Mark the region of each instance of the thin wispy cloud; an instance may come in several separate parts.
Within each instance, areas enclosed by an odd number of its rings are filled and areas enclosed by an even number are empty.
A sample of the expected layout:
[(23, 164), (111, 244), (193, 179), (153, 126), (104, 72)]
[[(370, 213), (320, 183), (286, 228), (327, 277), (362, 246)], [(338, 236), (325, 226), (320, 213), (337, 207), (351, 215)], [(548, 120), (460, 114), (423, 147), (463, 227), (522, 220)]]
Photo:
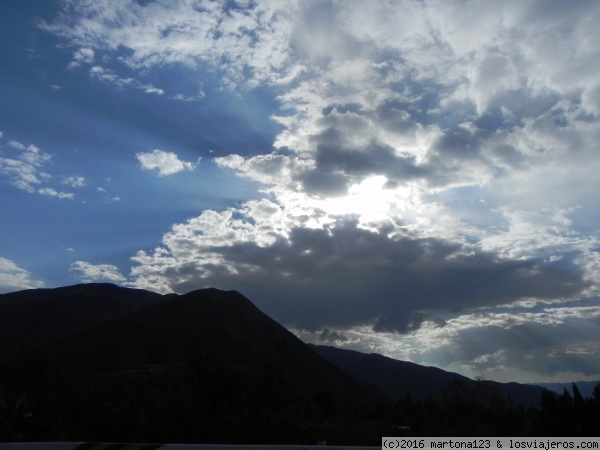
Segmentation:
[(52, 157), (33, 144), (27, 146), (16, 140), (10, 140), (7, 144), (8, 148), (3, 152), (6, 156), (0, 153), (0, 176), (7, 182), (20, 189), (30, 193), (37, 193), (41, 195), (65, 199), (73, 199), (75, 194), (71, 193), (57, 191), (47, 185), (52, 181), (53, 177), (47, 170), (47, 166)]

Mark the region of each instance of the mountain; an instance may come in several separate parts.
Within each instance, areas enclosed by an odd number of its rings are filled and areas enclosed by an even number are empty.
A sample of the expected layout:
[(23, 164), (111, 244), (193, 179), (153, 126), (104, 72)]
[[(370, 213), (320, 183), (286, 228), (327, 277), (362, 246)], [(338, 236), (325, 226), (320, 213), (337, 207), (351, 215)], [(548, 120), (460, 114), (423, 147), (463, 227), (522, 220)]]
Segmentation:
[(145, 307), (161, 301), (167, 296), (143, 290), (118, 287), (112, 284), (93, 283), (50, 289), (32, 289), (0, 295), (0, 363), (12, 357), (18, 349), (25, 345), (34, 346), (66, 336), (104, 322), (128, 315)]
[(330, 445), (380, 445), (382, 435), (432, 436), (578, 435), (595, 432), (600, 413), (600, 401), (576, 402), (547, 393), (541, 409), (523, 408), (517, 404), (536, 405), (544, 388), (513, 383), (478, 382), (440, 369), (395, 360), (379, 355), (306, 344), (261, 311), (239, 292), (205, 288), (182, 295), (164, 295), (106, 284), (86, 284), (53, 289), (30, 290), (0, 295), (0, 442), (37, 441), (156, 442), (222, 444), (288, 444), (311, 445), (324, 440)]
[[(558, 394), (563, 394), (565, 389), (573, 396), (573, 389), (572, 387), (573, 383), (535, 383), (534, 385), (547, 389)], [(580, 381), (574, 382), (578, 389), (580, 393), (583, 397), (592, 397), (594, 390), (596, 386), (600, 385), (600, 379), (595, 381)]]
[(163, 295), (106, 284), (90, 284), (54, 289), (29, 290), (0, 296), (0, 328), (0, 442), (21, 441), (67, 441), (250, 443), (273, 444), (283, 443), (314, 444), (321, 439), (346, 444), (378, 444), (383, 431), (379, 425), (365, 420), (365, 414), (384, 399), (377, 389), (349, 375), (319, 355), (290, 332), (263, 313), (239, 292), (204, 289), (181, 295)]
[(512, 383), (502, 383), (486, 380), (480, 383), (458, 374), (445, 371), (439, 368), (422, 366), (411, 362), (400, 361), (377, 354), (368, 354), (334, 347), (309, 344), (315, 351), (343, 370), (366, 382), (373, 384), (391, 401), (405, 397), (408, 392), (413, 400), (422, 400), (429, 398), (440, 401), (444, 395), (454, 395), (450, 390), (468, 388), (472, 395), (483, 395), (476, 390), (496, 391), (504, 398), (510, 397), (511, 401), (520, 404), (539, 407), (543, 391), (543, 387)]
[(122, 317), (113, 319), (70, 335), (59, 341), (52, 347), (55, 351), (67, 354), (88, 365), (96, 372), (109, 372), (119, 370), (130, 370), (153, 366), (184, 365), (196, 356), (224, 358), (256, 368), (264, 364), (270, 364), (289, 385), (312, 394), (322, 391), (337, 399), (370, 400), (378, 395), (376, 390), (356, 380), (316, 353), (289, 331), (262, 312), (241, 294), (235, 291), (221, 291), (213, 288), (194, 291), (184, 295), (173, 296)]

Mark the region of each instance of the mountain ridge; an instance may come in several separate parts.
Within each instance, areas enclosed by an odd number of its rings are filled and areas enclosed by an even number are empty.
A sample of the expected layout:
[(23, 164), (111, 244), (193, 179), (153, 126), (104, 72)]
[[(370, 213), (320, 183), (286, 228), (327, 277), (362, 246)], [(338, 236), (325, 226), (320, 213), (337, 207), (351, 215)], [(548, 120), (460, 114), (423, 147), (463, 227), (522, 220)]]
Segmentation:
[(29, 289), (0, 295), (0, 362), (7, 361), (21, 346), (35, 346), (47, 341), (52, 341), (103, 322), (121, 317), (176, 294), (164, 295), (140, 289), (125, 288), (109, 283), (90, 283), (55, 288)]
[[(430, 398), (440, 401), (444, 395), (448, 395), (449, 386), (459, 384), (470, 386), (474, 389), (478, 382), (462, 375), (433, 367), (424, 366), (411, 362), (398, 360), (374, 353), (370, 354), (328, 346), (308, 344), (317, 352), (344, 370), (358, 378), (370, 383), (379, 388), (390, 401), (394, 401), (407, 395), (416, 400), (423, 400)], [(502, 397), (509, 398), (513, 402), (535, 407), (539, 407), (541, 398), (544, 391), (542, 387), (526, 385), (514, 382), (502, 383), (486, 380), (478, 386), (497, 391)]]
[[(383, 356), (307, 344), (260, 310), (241, 293), (211, 288), (165, 295), (106, 284), (89, 284), (0, 295), (0, 441), (68, 441), (279, 444), (312, 444), (323, 440), (340, 445), (378, 445), (382, 435), (449, 436), (453, 433), (484, 436), (559, 433), (563, 436), (593, 429), (594, 415), (600, 414), (597, 400), (576, 401), (532, 386), (475, 381), (449, 372)], [(543, 391), (542, 409), (523, 407), (534, 404)], [(582, 412), (586, 408), (593, 413), (587, 416)]]
[[(221, 291), (212, 287), (169, 298), (126, 316), (84, 330), (61, 341), (61, 346), (83, 354), (86, 348), (94, 348), (102, 350), (95, 353), (88, 353), (84, 358), (99, 361), (105, 366), (131, 369), (140, 366), (181, 364), (189, 358), (189, 346), (194, 345), (209, 348), (211, 352), (230, 354), (232, 358), (243, 359), (249, 363), (253, 361), (277, 361), (290, 379), (295, 379), (299, 385), (310, 385), (314, 391), (327, 387), (329, 392), (340, 398), (349, 395), (350, 390), (361, 392), (360, 384), (350, 382), (346, 374), (310, 350), (301, 340), (261, 311), (249, 300), (237, 291)], [(136, 352), (135, 348), (143, 348), (145, 352)], [(96, 363), (94, 370), (101, 370)], [(340, 388), (349, 387), (348, 392)], [(191, 345), (189, 339), (195, 340)]]
[[(160, 294), (140, 289), (125, 288), (109, 283), (91, 283), (48, 289), (33, 289), (0, 295), (0, 362), (5, 361), (22, 346), (33, 346), (60, 341), (75, 352), (82, 337), (96, 341), (96, 349), (104, 348), (101, 358), (96, 355), (96, 371), (100, 361), (110, 365), (130, 368), (146, 359), (147, 365), (174, 363), (183, 359), (184, 346), (181, 336), (177, 337), (177, 330), (164, 321), (177, 322), (179, 331), (185, 329), (197, 339), (203, 334), (192, 328), (210, 329), (214, 339), (223, 339), (229, 342), (230, 349), (243, 342), (246, 356), (266, 352), (264, 357), (275, 358), (278, 353), (267, 335), (259, 332), (240, 316), (241, 312), (262, 316), (273, 321), (238, 291), (224, 291), (214, 288), (199, 289), (183, 294)], [(474, 381), (458, 374), (405, 361), (397, 360), (373, 353), (369, 354), (333, 347), (308, 344), (310, 348), (336, 367), (369, 384), (376, 386), (389, 400), (405, 396), (408, 391), (413, 398), (441, 398), (443, 385), (458, 380), (467, 384)], [(511, 395), (512, 400), (529, 405), (538, 406), (542, 388), (535, 384), (486, 382), (505, 395)], [(191, 303), (178, 313), (169, 307), (208, 297), (219, 300), (203, 304), (203, 312)], [(218, 326), (210, 317), (216, 314), (224, 316)], [(29, 327), (24, 326), (19, 317), (27, 315)], [(128, 342), (130, 357), (123, 350), (123, 342)], [(294, 334), (278, 324), (290, 336), (301, 342)], [(112, 345), (100, 344), (103, 339), (112, 340)], [(296, 364), (295, 371), (303, 373), (303, 366)], [(144, 348), (144, 352), (134, 352), (135, 346)], [(316, 386), (320, 383), (313, 377), (311, 383)], [(93, 338), (94, 332), (106, 336)], [(234, 322), (238, 330), (231, 334)], [(93, 352), (86, 358), (91, 361)], [(114, 331), (116, 338), (109, 337)]]

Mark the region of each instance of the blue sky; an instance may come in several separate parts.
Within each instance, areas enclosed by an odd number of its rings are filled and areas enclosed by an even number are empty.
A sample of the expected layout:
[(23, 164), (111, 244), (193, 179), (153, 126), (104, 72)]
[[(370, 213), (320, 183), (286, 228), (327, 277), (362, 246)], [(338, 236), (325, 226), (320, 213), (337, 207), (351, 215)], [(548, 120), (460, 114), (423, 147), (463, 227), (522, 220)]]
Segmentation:
[(183, 292), (208, 286), (238, 290), (305, 340), (367, 351), (503, 381), (567, 381), (600, 379), (600, 228), (598, 183), (600, 128), (600, 7), (597, 2), (371, 1), (122, 1), (6, 1), (0, 5), (0, 202), (0, 292), (102, 280), (162, 292)]

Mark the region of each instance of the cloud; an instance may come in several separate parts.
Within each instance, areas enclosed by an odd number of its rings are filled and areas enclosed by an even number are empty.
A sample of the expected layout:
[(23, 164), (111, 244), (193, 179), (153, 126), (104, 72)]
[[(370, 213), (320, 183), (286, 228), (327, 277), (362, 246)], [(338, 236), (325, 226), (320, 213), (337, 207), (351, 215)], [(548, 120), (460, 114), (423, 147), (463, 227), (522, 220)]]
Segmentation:
[(136, 156), (141, 165), (142, 169), (147, 170), (152, 170), (157, 169), (160, 177), (171, 175), (183, 171), (195, 170), (195, 163), (180, 161), (176, 153), (170, 152), (166, 152), (160, 149), (156, 149), (149, 153), (137, 153)]
[(32, 193), (36, 192), (34, 186), (43, 183), (39, 178), (40, 175), (35, 167), (22, 161), (8, 158), (0, 158), (0, 175), (4, 176), (9, 183), (22, 190)]
[[(4, 157), (0, 152), (0, 174), (9, 183), (21, 190), (31, 193), (37, 193), (41, 195), (65, 199), (73, 199), (75, 194), (64, 192), (60, 192), (46, 185), (53, 179), (52, 175), (45, 171), (45, 166), (51, 161), (52, 157), (50, 154), (44, 152), (38, 147), (32, 144), (26, 146), (20, 142), (15, 140), (11, 140), (7, 142), (10, 152)], [(63, 177), (63, 184), (69, 184), (71, 185), (79, 183), (84, 178), (68, 177)]]
[[(511, 374), (529, 372), (529, 378), (560, 377), (562, 372), (575, 372), (588, 379), (600, 373), (598, 359), (600, 348), (598, 344), (599, 332), (600, 305), (596, 299), (588, 299), (593, 306), (582, 307), (562, 306), (535, 311), (528, 310), (466, 314), (450, 320), (443, 329), (424, 329), (420, 331), (420, 342), (415, 341), (409, 352), (413, 360), (423, 363), (433, 358), (439, 361), (441, 355), (445, 355), (444, 362), (448, 365), (462, 366), (473, 373), (491, 373), (495, 378), (509, 381)], [(436, 345), (436, 341), (445, 344)]]
[[(184, 291), (210, 285), (240, 290), (286, 324), (321, 334), (325, 328), (370, 345), (394, 345), (391, 335), (403, 332), (403, 340), (425, 342), (426, 334), (440, 337), (429, 354), (414, 352), (413, 357), (434, 362), (434, 357), (462, 367), (516, 367), (520, 364), (539, 375), (541, 367), (558, 373), (565, 365), (545, 366), (541, 353), (548, 354), (554, 331), (564, 339), (563, 354), (586, 358), (585, 338), (568, 340), (571, 322), (557, 319), (563, 312), (521, 312), (523, 303), (571, 301), (571, 308), (600, 293), (597, 174), (600, 170), (597, 144), (600, 140), (599, 32), (600, 6), (593, 2), (544, 1), (488, 3), (470, 0), (459, 4), (434, 2), (254, 2), (235, 8), (228, 2), (204, 2), (196, 9), (187, 2), (67, 2), (54, 22), (40, 24), (76, 52), (89, 48), (90, 76), (113, 85), (161, 94), (161, 75), (173, 67), (197, 80), (208, 97), (214, 87), (245, 97), (249, 92), (281, 106), (273, 119), (279, 128), (271, 146), (258, 155), (241, 150), (213, 159), (216, 164), (260, 183), (263, 197), (222, 211), (205, 210), (185, 223), (174, 224), (155, 251), (142, 250), (134, 257), (133, 284), (161, 291)], [(171, 153), (159, 150), (136, 155), (145, 170), (157, 169), (160, 176), (194, 168)], [(514, 340), (538, 339), (544, 352), (518, 351)], [(194, 98), (196, 86), (193, 93), (174, 94), (164, 87), (165, 97)], [(464, 349), (464, 355), (448, 356), (454, 345)], [(509, 311), (480, 313), (481, 308), (502, 308)], [(580, 367), (581, 373), (590, 373), (598, 366)], [(481, 346), (476, 350), (469, 348), (469, 339)], [(488, 325), (469, 328), (471, 321)]]
[[(244, 9), (216, 2), (202, 2), (197, 8), (184, 1), (173, 2), (168, 5), (156, 1), (146, 5), (131, 0), (117, 4), (102, 1), (95, 5), (68, 1), (62, 14), (53, 23), (39, 22), (40, 27), (68, 41), (76, 48), (71, 66), (90, 62), (95, 58), (118, 59), (124, 73), (133, 69), (141, 72), (159, 66), (179, 65), (190, 68), (207, 64), (219, 68), (226, 60), (227, 66), (222, 78), (224, 83), (230, 86), (242, 85), (255, 86), (261, 83), (274, 83), (292, 79), (300, 70), (288, 66), (289, 50), (279, 37), (289, 33), (288, 14), (295, 8), (293, 3), (263, 2), (253, 5), (248, 4)], [(252, 74), (250, 79), (245, 78), (248, 71)], [(140, 72), (139, 78), (145, 78)]]
[(80, 66), (85, 64), (89, 64), (93, 63), (95, 55), (94, 49), (86, 48), (81, 48), (73, 53), (73, 58), (71, 62), (68, 67), (71, 68), (76, 68)]
[[(553, 31), (562, 26), (575, 43), (587, 16), (597, 14), (597, 8), (584, 5), (563, 20), (551, 16), (524, 27), (539, 6), (484, 6), (474, 3), (467, 10), (477, 18), (475, 27), (463, 27), (462, 9), (425, 3), (393, 7), (381, 2), (364, 9), (359, 2), (348, 2), (335, 8), (291, 8), (293, 15), (280, 10), (268, 18), (290, 23), (290, 29), (273, 28), (274, 34), (263, 29), (260, 20), (249, 20), (257, 10), (245, 11), (226, 24), (234, 29), (243, 22), (257, 37), (277, 44), (280, 66), (259, 66), (252, 53), (233, 44), (227, 51), (231, 58), (225, 69), (228, 82), (238, 85), (240, 61), (253, 69), (242, 85), (279, 85), (279, 100), (288, 113), (276, 118), (284, 128), (274, 141), (275, 153), (249, 156), (234, 154), (213, 160), (218, 164), (264, 184), (273, 197), (269, 219), (255, 217), (254, 204), (220, 213), (207, 211), (189, 223), (175, 225), (155, 254), (139, 253), (134, 273), (142, 286), (181, 291), (210, 283), (247, 289), (259, 298), (270, 298), (268, 291), (302, 293), (280, 306), (264, 299), (283, 319), (314, 327), (370, 321), (376, 330), (416, 331), (424, 324), (426, 311), (477, 307), (532, 297), (553, 298), (576, 295), (590, 288), (596, 238), (588, 238), (563, 205), (569, 202), (591, 204), (586, 194), (566, 187), (571, 177), (551, 178), (562, 187), (555, 204), (540, 208), (548, 178), (566, 165), (583, 173), (581, 179), (593, 179), (597, 158), (593, 155), (598, 125), (582, 119), (582, 105), (560, 101), (572, 88), (594, 93), (595, 81), (569, 70), (564, 74), (571, 89), (554, 81), (561, 70), (542, 49), (553, 40)], [(151, 67), (171, 57), (190, 64), (216, 60), (194, 53), (201, 47), (222, 58), (221, 41), (203, 39), (196, 49), (183, 48), (178, 54), (161, 50), (166, 43), (155, 37), (152, 46), (158, 57), (121, 35), (109, 35), (135, 50), (128, 63)], [(388, 206), (379, 209), (389, 218), (365, 228), (364, 217), (369, 210), (372, 204), (385, 197)], [(483, 197), (455, 206), (456, 191), (476, 187)], [(348, 198), (347, 207), (359, 220), (334, 216), (334, 198)], [(157, 11), (143, 10), (135, 25), (141, 27)], [(593, 164), (582, 166), (571, 163), (574, 151)], [(359, 194), (361, 187), (377, 179), (379, 188)], [(348, 279), (357, 281), (355, 291), (345, 288)], [(346, 314), (332, 298), (344, 298)], [(359, 297), (375, 303), (370, 313)], [(260, 279), (270, 279), (270, 284), (259, 289)], [(557, 205), (564, 220), (550, 212)], [(297, 75), (284, 82), (286, 70)], [(531, 69), (546, 66), (550, 72)], [(360, 261), (358, 270), (349, 261)]]
[(0, 293), (4, 293), (21, 290), (38, 288), (43, 287), (44, 283), (41, 281), (33, 279), (29, 272), (19, 267), (12, 261), (6, 258), (0, 257)]
[(85, 177), (81, 176), (63, 176), (62, 179), (61, 183), (72, 187), (83, 187), (87, 184), (86, 183)]
[(25, 150), (26, 148), (26, 146), (19, 142), (14, 140), (12, 140), (8, 142), (8, 145), (13, 148), (21, 150)]
[(36, 167), (40, 167), (46, 163), (51, 160), (51, 155), (43, 153), (39, 148), (34, 145), (30, 145), (26, 146), (18, 141), (14, 140), (8, 142), (9, 146), (13, 148), (21, 151), (19, 155), (19, 159), (31, 165)]
[[(375, 231), (360, 228), (356, 219), (340, 219), (320, 228), (309, 228), (302, 224), (304, 217), (286, 217), (287, 212), (268, 200), (246, 203), (245, 208), (221, 213), (207, 211), (197, 218), (176, 226), (163, 239), (163, 246), (150, 254), (141, 251), (134, 259), (139, 265), (131, 272), (139, 286), (162, 291), (186, 292), (199, 286), (219, 286), (243, 291), (286, 324), (311, 329), (371, 324), (375, 331), (411, 332), (419, 328), (426, 313), (509, 303), (525, 298), (557, 299), (578, 294), (587, 286), (580, 269), (571, 259), (549, 262), (537, 259), (514, 260), (501, 258), (478, 249), (433, 238), (416, 239), (391, 226)], [(289, 226), (294, 220), (299, 225)]]
[(124, 78), (119, 77), (113, 70), (96, 65), (89, 70), (90, 77), (101, 82), (112, 84), (122, 88), (129, 87), (142, 90), (146, 93), (159, 95), (159, 96), (163, 95), (165, 91), (150, 84), (144, 84), (132, 77)]
[(105, 281), (119, 283), (125, 282), (126, 278), (120, 274), (116, 266), (108, 264), (95, 265), (84, 261), (77, 261), (73, 263), (72, 262), (70, 270), (72, 272), (80, 272), (79, 276), (83, 282), (88, 282)]
[(159, 95), (163, 95), (165, 91), (163, 89), (157, 88), (151, 85), (144, 86), (145, 93), (151, 93)]
[[(374, 352), (398, 359), (411, 361), (425, 365), (433, 365), (464, 374), (473, 378), (482, 375), (486, 378), (506, 382), (514, 381), (527, 383), (532, 381), (565, 382), (576, 380), (596, 380), (600, 370), (598, 363), (600, 348), (598, 344), (600, 305), (596, 296), (579, 302), (587, 306), (574, 306), (570, 304), (556, 304), (552, 308), (542, 303), (523, 307), (483, 308), (475, 312), (456, 314), (446, 314), (446, 320), (432, 316), (426, 318), (418, 329), (409, 334), (399, 336), (394, 332), (382, 332), (374, 334), (368, 325), (349, 329), (328, 328), (325, 337), (331, 333), (341, 333), (346, 339), (335, 342), (336, 346), (369, 353)], [(295, 329), (295, 333), (308, 342), (321, 343), (321, 336), (325, 331), (311, 331)]]
[(43, 188), (38, 190), (38, 193), (45, 196), (55, 197), (61, 199), (74, 199), (74, 194), (72, 193), (59, 192), (51, 188)]
[(344, 335), (345, 334), (330, 330), (326, 328), (319, 334), (319, 341), (329, 343), (336, 343), (345, 342), (349, 339)]

